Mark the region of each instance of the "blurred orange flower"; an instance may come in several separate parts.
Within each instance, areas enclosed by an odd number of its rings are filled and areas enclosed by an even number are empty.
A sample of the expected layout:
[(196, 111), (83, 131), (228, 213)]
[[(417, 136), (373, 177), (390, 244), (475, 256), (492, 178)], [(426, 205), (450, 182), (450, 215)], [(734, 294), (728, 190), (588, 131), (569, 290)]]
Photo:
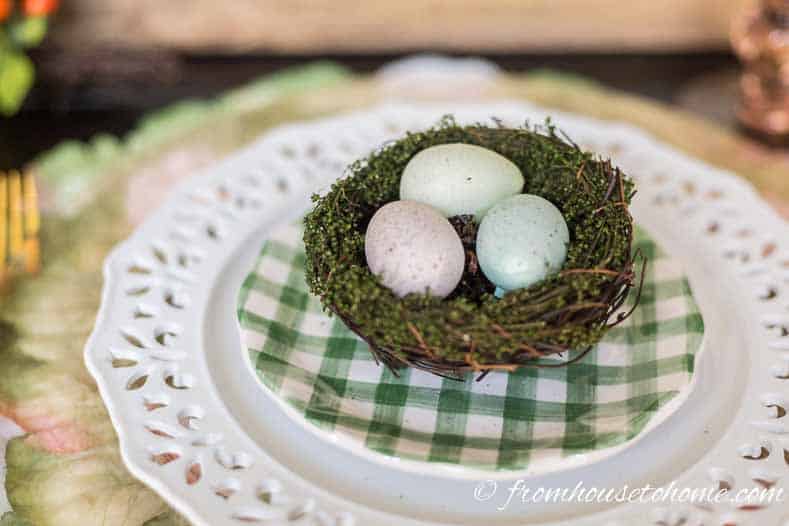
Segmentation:
[(8, 18), (10, 14), (13, 9), (13, 0), (0, 0), (0, 22)]
[[(45, 16), (50, 14), (57, 9), (60, 0), (24, 0), (24, 11), (27, 16)], [(1, 3), (4, 0), (0, 0)]]

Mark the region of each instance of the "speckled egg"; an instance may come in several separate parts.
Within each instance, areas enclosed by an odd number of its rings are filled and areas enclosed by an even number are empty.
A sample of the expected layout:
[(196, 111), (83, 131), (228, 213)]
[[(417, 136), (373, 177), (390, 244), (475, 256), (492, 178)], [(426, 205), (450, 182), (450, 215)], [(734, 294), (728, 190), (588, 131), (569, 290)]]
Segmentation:
[(491, 150), (478, 146), (460, 143), (453, 143), (434, 146), (421, 151), (412, 158), (404, 169), (400, 184), (400, 199), (413, 200), (431, 205), (447, 217), (464, 214), (473, 214), (478, 222), (486, 211), (498, 201), (521, 192), (524, 184), (524, 178), (519, 168), (512, 162), (503, 156)]
[(388, 203), (375, 213), (367, 228), (365, 242), (365, 255), (370, 270), (399, 297), (412, 293), (426, 293), (443, 298), (453, 291), (462, 277), (465, 261), (465, 253), (460, 238), (448, 220), (432, 207), (422, 203), (407, 200)]
[(482, 219), (477, 235), (476, 248), (480, 268), (488, 279), (504, 291), (508, 291), (527, 287), (542, 280), (549, 275), (559, 270), (565, 262), (569, 240), (569, 231), (561, 212), (550, 202), (536, 195), (521, 194), (506, 199), (493, 206)]

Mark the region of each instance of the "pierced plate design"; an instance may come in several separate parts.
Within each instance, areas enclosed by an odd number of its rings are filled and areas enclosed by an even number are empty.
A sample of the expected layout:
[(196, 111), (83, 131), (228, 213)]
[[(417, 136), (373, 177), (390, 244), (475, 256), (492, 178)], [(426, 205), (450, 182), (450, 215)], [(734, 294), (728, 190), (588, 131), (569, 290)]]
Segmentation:
[[(508, 494), (503, 490), (490, 499), (474, 498), (477, 485), (507, 487), (520, 478), (533, 487), (572, 488), (581, 480), (586, 486), (603, 488), (646, 484), (698, 488), (786, 488), (789, 477), (789, 240), (786, 224), (741, 179), (683, 155), (632, 127), (546, 110), (520, 102), (503, 101), (477, 104), (390, 103), (366, 111), (277, 128), (247, 148), (181, 186), (158, 212), (112, 252), (106, 263), (102, 307), (85, 355), (118, 432), (122, 455), (131, 472), (152, 487), (195, 524), (329, 525), (448, 524), (516, 524), (529, 523), (690, 525), (695, 524), (780, 524), (789, 519), (785, 503), (723, 504), (704, 506), (642, 502), (613, 506), (596, 503), (513, 503), (500, 510)], [(612, 456), (581, 458), (548, 473), (510, 472), (482, 475), (473, 471), (427, 468), (416, 463), (383, 463), (312, 433), (258, 385), (242, 352), (234, 310), (237, 290), (269, 228), (305, 211), (310, 193), (327, 188), (349, 162), (409, 130), (426, 128), (450, 112), (461, 122), (489, 122), (493, 116), (510, 125), (541, 121), (548, 115), (582, 146), (609, 156), (637, 181), (639, 191), (632, 210), (638, 222), (686, 265), (708, 332), (692, 390), (678, 400), (660, 423)]]

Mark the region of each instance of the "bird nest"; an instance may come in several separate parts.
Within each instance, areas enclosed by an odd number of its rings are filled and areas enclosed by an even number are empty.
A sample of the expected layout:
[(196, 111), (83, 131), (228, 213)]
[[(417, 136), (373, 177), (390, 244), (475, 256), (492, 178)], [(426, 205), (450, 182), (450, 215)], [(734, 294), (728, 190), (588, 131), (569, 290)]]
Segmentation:
[[(348, 176), (336, 182), (324, 197), (314, 196), (315, 207), (305, 218), (306, 276), (311, 291), (319, 297), (323, 305), (368, 343), (376, 359), (395, 370), (407, 366), (423, 369), (442, 376), (458, 378), (468, 372), (511, 371), (523, 366), (562, 366), (580, 358), (612, 328), (633, 311), (617, 313), (636, 283), (632, 250), (633, 222), (627, 206), (635, 192), (633, 183), (612, 163), (583, 150), (549, 124), (541, 127), (507, 128), (500, 126), (459, 126), (447, 117), (439, 126), (423, 132), (411, 133), (350, 166)], [(474, 252), (475, 224), (466, 215), (450, 218), (466, 248), (466, 265), (461, 283), (449, 297), (442, 299), (424, 294), (413, 294), (400, 298), (382, 284), (366, 265), (364, 241), (367, 226), (374, 213), (385, 204), (399, 199), (400, 176), (409, 160), (421, 150), (444, 143), (465, 143), (485, 147), (506, 157), (519, 167), (526, 178), (523, 192), (538, 195), (553, 203), (563, 214), (571, 236), (564, 268), (530, 287), (512, 291), (497, 299), (493, 294), (494, 286), (480, 273)]]

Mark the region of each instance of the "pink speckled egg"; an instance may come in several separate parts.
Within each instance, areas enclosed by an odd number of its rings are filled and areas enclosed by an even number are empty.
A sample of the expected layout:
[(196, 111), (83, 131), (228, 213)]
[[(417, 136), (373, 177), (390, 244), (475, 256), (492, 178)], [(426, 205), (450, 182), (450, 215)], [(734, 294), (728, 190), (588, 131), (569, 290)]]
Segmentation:
[(377, 211), (368, 225), (365, 241), (365, 255), (370, 270), (399, 297), (412, 293), (424, 293), (443, 298), (450, 294), (460, 282), (464, 270), (465, 254), (460, 238), (448, 220), (439, 212), (427, 204), (405, 200), (388, 203)]

